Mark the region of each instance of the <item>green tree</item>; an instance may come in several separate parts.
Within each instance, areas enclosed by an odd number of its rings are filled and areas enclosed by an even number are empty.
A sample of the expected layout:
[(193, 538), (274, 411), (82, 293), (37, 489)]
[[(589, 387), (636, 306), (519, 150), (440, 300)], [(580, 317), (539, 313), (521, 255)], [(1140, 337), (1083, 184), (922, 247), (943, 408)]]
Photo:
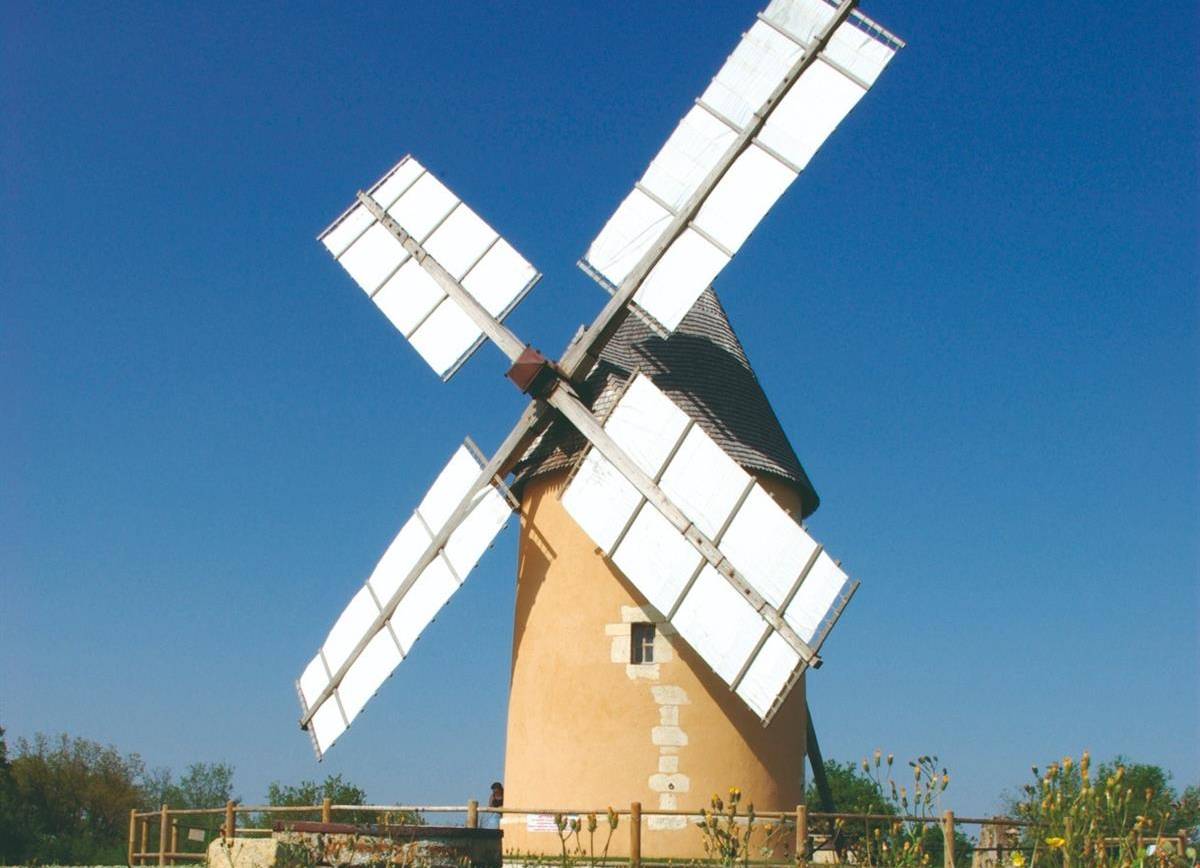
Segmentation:
[(1077, 761), (1069, 757), (1048, 764), (1044, 771), (1033, 767), (1034, 783), (1023, 787), (1020, 797), (1008, 797), (1009, 811), (1034, 824), (1023, 831), (1023, 842), (1032, 850), (1031, 866), (1060, 865), (1069, 861), (1096, 865), (1140, 863), (1144, 855), (1141, 846), (1145, 838), (1151, 838), (1161, 831), (1169, 834), (1184, 830), (1194, 835), (1200, 799), (1191, 788), (1179, 797), (1170, 782), (1172, 776), (1160, 767), (1132, 762), (1121, 755), (1093, 770), (1088, 752)]
[[(1069, 802), (1079, 798), (1087, 774), (1091, 781), (1103, 783), (1120, 775), (1119, 790), (1127, 800), (1130, 822), (1139, 817), (1145, 817), (1150, 825), (1149, 832), (1157, 832), (1160, 824), (1166, 832), (1186, 831), (1195, 834), (1200, 823), (1200, 787), (1188, 787), (1182, 795), (1175, 790), (1170, 772), (1157, 765), (1135, 762), (1125, 755), (1118, 755), (1111, 760), (1103, 763), (1090, 773), (1083, 767), (1080, 774), (1068, 774), (1075, 765), (1071, 758), (1047, 764), (1045, 773), (1034, 767), (1034, 779), (1041, 779), (1051, 771), (1055, 772), (1055, 793), (1061, 793), (1063, 800)], [(1007, 794), (1003, 799), (1008, 813), (1038, 821), (1044, 819), (1047, 811), (1041, 800), (1039, 787), (1025, 784), (1018, 795)], [(1104, 833), (1118, 838), (1127, 831), (1115, 816), (1106, 816)]]
[(53, 740), (39, 733), (32, 741), (19, 740), (15, 757), (8, 765), (12, 789), (20, 809), (19, 820), (27, 837), (20, 859), (65, 864), (114, 864), (124, 862), (129, 813), (142, 800), (139, 783), (145, 768), (136, 753), (124, 757), (112, 747), (64, 734)]
[[(828, 784), (835, 812), (894, 815), (895, 810), (887, 800), (877, 781), (854, 763), (849, 761), (842, 762), (827, 758), (824, 762), (825, 777)], [(850, 823), (842, 825), (838, 832), (837, 841), (839, 847), (856, 847), (863, 838), (866, 824)], [(806, 793), (806, 802), (810, 810), (822, 811), (822, 801), (815, 782), (809, 782)], [(833, 833), (833, 827), (831, 823), (823, 832)], [(814, 827), (820, 828), (814, 821)]]
[(8, 759), (4, 728), (0, 725), (0, 864), (10, 864), (22, 861), (29, 852), (30, 842), (21, 803), (19, 802)]
[(1135, 762), (1123, 755), (1117, 755), (1113, 760), (1100, 764), (1097, 772), (1099, 780), (1103, 780), (1116, 773), (1117, 768), (1124, 768), (1124, 784), (1132, 793), (1130, 800), (1130, 809), (1135, 816), (1166, 817), (1165, 830), (1171, 832), (1186, 831), (1194, 833), (1200, 820), (1200, 797), (1195, 786), (1188, 788), (1181, 797), (1172, 784), (1172, 774), (1160, 766)]
[(146, 810), (155, 810), (165, 803), (172, 807), (187, 808), (210, 808), (224, 806), (228, 800), (239, 801), (233, 795), (233, 783), (234, 767), (225, 763), (210, 763), (201, 762), (190, 764), (177, 782), (169, 769), (159, 768), (145, 774), (142, 788), (144, 797), (143, 804)]
[[(842, 819), (835, 826), (836, 849), (850, 851), (856, 861), (867, 864), (903, 866), (941, 863), (945, 843), (938, 820), (941, 795), (949, 785), (949, 776), (945, 768), (938, 770), (936, 756), (920, 756), (906, 765), (913, 775), (911, 780), (902, 781), (894, 779), (895, 758), (876, 750), (872, 759), (864, 759), (858, 764), (828, 760), (824, 764), (835, 812), (892, 817), (896, 820)], [(955, 864), (970, 864), (973, 847), (971, 841), (961, 832), (955, 832)], [(810, 806), (820, 804), (819, 795), (813, 783), (805, 794)], [(901, 820), (902, 816), (917, 816), (917, 820)]]
[(1178, 824), (1181, 829), (1189, 830), (1191, 839), (1195, 842), (1200, 836), (1200, 786), (1192, 785), (1187, 787), (1175, 804), (1175, 814), (1178, 819)]
[[(234, 766), (216, 761), (192, 763), (177, 781), (169, 769), (158, 768), (144, 774), (142, 786), (142, 805), (144, 810), (158, 810), (163, 803), (173, 808), (210, 808), (223, 807), (228, 800), (239, 801), (233, 794)], [(186, 841), (186, 831), (193, 829), (204, 830), (209, 841), (223, 822), (223, 815), (189, 815), (179, 821)]]
[(309, 780), (302, 781), (297, 785), (284, 785), (278, 782), (272, 782), (268, 788), (268, 804), (272, 806), (301, 806), (310, 805), (319, 806), (325, 798), (329, 798), (334, 804), (353, 805), (361, 805), (366, 803), (366, 794), (362, 789), (344, 780), (341, 774), (327, 776), (324, 782), (319, 783)]
[(164, 803), (171, 803), (174, 784), (171, 769), (164, 767), (158, 767), (151, 770), (144, 770), (140, 782), (141, 798), (139, 808), (146, 811), (157, 810)]
[(189, 766), (177, 785), (181, 804), (187, 807), (212, 807), (222, 805), (230, 800), (238, 801), (233, 795), (232, 781), (235, 767), (224, 763), (195, 763)]
[[(840, 812), (891, 814), (895, 812), (876, 780), (852, 762), (827, 759), (824, 763), (825, 774), (831, 793), (835, 811)], [(810, 810), (817, 810), (822, 803), (815, 783), (810, 782), (805, 796)]]
[[(286, 785), (273, 781), (268, 788), (268, 804), (272, 806), (319, 806), (326, 797), (335, 805), (362, 805), (366, 803), (366, 793), (360, 788), (343, 779), (342, 774), (328, 776), (321, 784), (307, 779), (296, 785)], [(349, 812), (336, 815), (334, 821), (361, 824), (375, 822), (379, 819), (372, 812)], [(404, 812), (381, 819), (385, 822), (410, 825), (423, 823), (422, 817), (412, 812)]]

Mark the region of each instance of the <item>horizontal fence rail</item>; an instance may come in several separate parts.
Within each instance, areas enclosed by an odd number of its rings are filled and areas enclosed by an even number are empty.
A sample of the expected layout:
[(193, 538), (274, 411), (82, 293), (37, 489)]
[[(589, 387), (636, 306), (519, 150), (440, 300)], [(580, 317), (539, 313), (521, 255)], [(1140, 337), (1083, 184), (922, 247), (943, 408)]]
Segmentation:
[[(304, 806), (243, 805), (232, 802), (214, 808), (172, 808), (165, 804), (157, 811), (130, 811), (127, 863), (132, 866), (204, 863), (210, 841), (269, 834), (271, 821), (305, 815), (329, 824), (338, 816), (371, 814), (382, 824), (407, 816), (438, 814), (462, 815), (464, 828), (478, 828), (480, 815), (506, 816), (605, 817), (609, 812), (627, 821), (629, 857), (609, 857), (608, 862), (641, 868), (643, 861), (642, 845), (643, 817), (685, 817), (698, 822), (704, 817), (700, 810), (674, 809), (643, 809), (638, 801), (621, 808), (529, 808), (480, 806), (475, 799), (463, 805), (347, 805), (326, 800), (319, 805)], [(784, 863), (774, 860), (752, 860), (755, 864), (788, 864), (807, 866), (810, 852), (831, 848), (849, 823), (872, 825), (907, 823), (941, 828), (944, 847), (943, 868), (955, 868), (955, 833), (960, 826), (1020, 828), (1036, 825), (1030, 821), (1006, 817), (959, 817), (947, 810), (939, 816), (878, 814), (843, 812), (810, 812), (803, 804), (792, 811), (755, 811), (755, 820), (777, 823), (791, 830), (796, 857)], [(1025, 848), (1015, 844), (973, 847), (978, 852), (995, 852), (998, 858)], [(267, 821), (268, 827), (241, 826), (237, 816), (254, 815)], [(1145, 842), (1178, 841), (1186, 845), (1179, 834), (1144, 835)], [(220, 818), (220, 823), (195, 824), (207, 818)], [(827, 826), (828, 832), (813, 831), (813, 825)], [(204, 849), (188, 850), (185, 846), (198, 844)]]

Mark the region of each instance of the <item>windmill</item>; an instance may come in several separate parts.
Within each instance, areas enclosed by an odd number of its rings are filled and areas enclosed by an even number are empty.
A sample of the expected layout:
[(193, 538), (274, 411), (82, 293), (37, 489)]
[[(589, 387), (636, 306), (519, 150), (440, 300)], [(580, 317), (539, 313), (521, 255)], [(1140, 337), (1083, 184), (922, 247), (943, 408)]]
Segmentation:
[[(548, 523), (567, 523), (588, 557), (623, 583), (636, 615), (613, 624), (614, 645), (642, 643), (641, 659), (673, 646), (700, 680), (689, 698), (655, 685), (664, 730), (684, 731), (671, 721), (702, 692), (718, 721), (732, 720), (738, 734), (721, 751), (799, 755), (798, 786), (803, 787), (804, 725), (811, 726), (798, 685), (807, 669), (820, 666), (822, 645), (858, 586), (799, 522), (817, 506), (811, 486), (796, 496), (742, 466), (700, 411), (635, 364), (618, 379), (595, 376), (599, 365), (632, 330), (669, 345), (697, 318), (725, 322), (709, 285), (904, 43), (856, 10), (854, 0), (772, 0), (598, 235), (579, 264), (612, 296), (589, 326), (580, 330), (559, 360), (551, 361), (514, 334), (503, 321), (541, 277), (515, 249), (416, 160), (407, 156), (365, 192), (318, 238), (440, 378), (449, 379), (486, 339), (494, 343), (512, 363), (506, 375), (531, 400), (508, 436), (490, 457), (469, 441), (458, 448), (297, 681), (302, 716), (319, 758), (338, 740), (468, 574), (521, 503), (508, 485), (567, 433), (581, 448), (538, 507)], [(660, 805), (673, 805), (689, 779), (679, 771), (679, 736), (663, 735), (657, 756)], [(515, 650), (507, 777), (514, 774), (514, 719), (534, 714), (517, 700)], [(559, 632), (541, 622), (514, 641), (542, 640)], [(531, 506), (522, 529), (522, 548), (540, 530)], [(745, 724), (771, 734), (786, 713), (788, 733), (758, 737)]]

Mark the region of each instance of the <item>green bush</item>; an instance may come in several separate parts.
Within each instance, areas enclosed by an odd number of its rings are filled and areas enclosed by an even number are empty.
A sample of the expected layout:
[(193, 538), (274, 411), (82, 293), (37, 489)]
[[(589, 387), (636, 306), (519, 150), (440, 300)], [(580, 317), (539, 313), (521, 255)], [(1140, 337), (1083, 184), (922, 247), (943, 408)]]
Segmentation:
[(1177, 852), (1178, 847), (1162, 846), (1150, 855), (1143, 844), (1147, 839), (1151, 842), (1164, 833), (1194, 830), (1195, 816), (1186, 816), (1190, 806), (1186, 798), (1176, 801), (1168, 785), (1169, 776), (1157, 767), (1132, 765), (1128, 769), (1121, 758), (1100, 768), (1093, 778), (1090, 755), (1085, 751), (1077, 763), (1071, 756), (1050, 764), (1044, 772), (1033, 766), (1034, 784), (1027, 785), (1012, 807), (1016, 816), (1031, 823), (1022, 837), (1028, 853), (1029, 868), (1049, 868), (1062, 865), (1133, 868), (1144, 866), (1193, 866), (1195, 858)]

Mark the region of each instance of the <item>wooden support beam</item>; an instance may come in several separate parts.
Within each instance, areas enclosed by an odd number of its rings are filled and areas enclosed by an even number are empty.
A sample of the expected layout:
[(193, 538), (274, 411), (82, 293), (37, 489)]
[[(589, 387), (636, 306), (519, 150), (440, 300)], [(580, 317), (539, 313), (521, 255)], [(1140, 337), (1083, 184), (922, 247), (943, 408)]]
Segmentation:
[[(140, 843), (139, 854), (144, 854), (148, 852), (149, 840), (149, 817), (143, 817), (140, 821), (141, 825), (140, 832)], [(144, 861), (143, 859), (139, 858), (139, 862)]]
[(161, 807), (160, 812), (160, 824), (159, 841), (158, 864), (161, 866), (165, 866), (167, 862), (166, 855), (168, 851), (170, 828), (170, 821), (168, 805), (164, 803)]
[(470, 799), (467, 804), (466, 825), (467, 828), (478, 828), (478, 801), (474, 799)]
[[(205, 862), (205, 854), (198, 852), (188, 852), (168, 852), (165, 854), (170, 863), (173, 864), (180, 862), (192, 864), (197, 863), (201, 864)], [(135, 856), (157, 856), (157, 852), (147, 854), (135, 854)]]
[(236, 832), (236, 822), (235, 803), (231, 800), (226, 802), (225, 811), (225, 823), (223, 829), (224, 836), (228, 841), (232, 841)]
[(953, 811), (947, 810), (943, 813), (942, 824), (944, 847), (943, 864), (944, 868), (955, 868), (955, 857), (954, 853), (955, 835), (955, 824)]
[(326, 796), (323, 800), (321, 808), (321, 823), (332, 823), (332, 799)]
[(806, 751), (821, 804), (822, 812), (833, 814), (836, 810), (831, 791), (825, 772), (823, 760), (810, 708), (806, 698), (805, 702), (806, 730)]
[(805, 868), (808, 864), (808, 814), (806, 805), (799, 805), (796, 809), (796, 825), (795, 858), (798, 868)]
[(640, 802), (631, 802), (630, 811), (630, 868), (641, 868), (641, 813), (642, 807)]
[(128, 838), (128, 856), (127, 863), (131, 868), (134, 864), (134, 855), (136, 851), (137, 837), (137, 811), (136, 808), (130, 810)]
[(179, 852), (178, 843), (179, 829), (177, 820), (171, 820), (171, 839), (169, 852), (171, 855), (171, 861), (173, 865), (175, 861), (174, 853), (175, 854)]

